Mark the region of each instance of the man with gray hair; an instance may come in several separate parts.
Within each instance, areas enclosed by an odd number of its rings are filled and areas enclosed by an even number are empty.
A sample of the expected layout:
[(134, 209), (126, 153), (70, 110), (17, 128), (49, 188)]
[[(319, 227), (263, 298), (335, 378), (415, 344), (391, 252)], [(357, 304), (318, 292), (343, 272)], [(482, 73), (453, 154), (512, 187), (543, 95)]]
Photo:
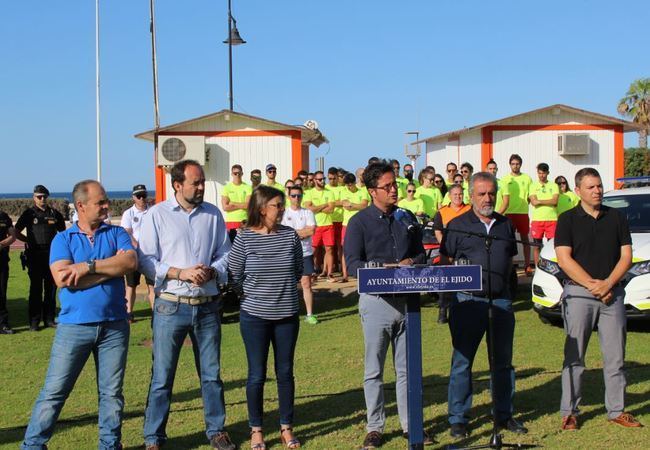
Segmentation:
[(137, 269), (137, 256), (128, 233), (122, 227), (105, 224), (109, 204), (104, 188), (95, 180), (86, 180), (75, 184), (72, 197), (80, 219), (66, 230), (57, 234), (53, 239), (50, 250), (50, 269), (55, 283), (60, 289), (61, 309), (44, 386), (34, 406), (22, 446), (23, 450), (45, 449), (52, 434), (56, 421), (88, 358), (92, 355), (95, 361), (99, 407), (99, 450), (121, 450), (121, 431), (124, 403), (122, 391), (130, 331), (124, 297), (124, 275)]
[[(493, 299), (494, 364), (492, 385), (494, 402), (493, 407), (499, 427), (520, 434), (527, 433), (527, 429), (513, 418), (514, 381), (515, 377), (512, 361), (513, 340), (515, 320), (509, 283), (513, 257), (517, 252), (514, 236), (514, 229), (510, 220), (494, 211), (497, 191), (497, 182), (494, 176), (486, 172), (479, 172), (470, 177), (469, 186), (472, 209), (450, 221), (442, 241), (440, 250), (441, 254), (456, 261), (483, 266), (483, 290), (479, 292), (458, 292), (450, 304), (449, 321), (453, 350), (448, 395), (448, 419), (451, 426), (450, 434), (455, 438), (466, 438), (469, 434), (468, 424), (472, 401), (472, 371), (473, 361), (479, 346), (488, 328), (488, 297)], [(488, 260), (485, 238), (479, 236), (486, 234), (496, 237), (491, 244), (491, 272), (487, 272)]]

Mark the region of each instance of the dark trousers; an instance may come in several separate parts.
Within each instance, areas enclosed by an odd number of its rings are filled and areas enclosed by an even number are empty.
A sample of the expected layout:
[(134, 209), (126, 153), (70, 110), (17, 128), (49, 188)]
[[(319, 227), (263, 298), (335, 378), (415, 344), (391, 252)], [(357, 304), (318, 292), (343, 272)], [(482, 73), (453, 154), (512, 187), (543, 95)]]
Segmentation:
[[(472, 368), (475, 355), (488, 327), (488, 301), (459, 292), (451, 304), (449, 323), (453, 347), (448, 396), (448, 411), (450, 424), (467, 423), (472, 404)], [(512, 364), (512, 355), (515, 320), (511, 301), (506, 299), (495, 299), (493, 303), (494, 344), (495, 348), (494, 363), (494, 395), (497, 420), (504, 421), (512, 417), (512, 405), (515, 389), (515, 376)]]
[(274, 355), (274, 362), (279, 402), (280, 425), (293, 425), (295, 386), (293, 372), (294, 354), (299, 331), (299, 317), (296, 315), (279, 320), (268, 320), (256, 317), (240, 309), (240, 330), (245, 346), (248, 364), (248, 375), (246, 391), (249, 420), (249, 427), (261, 427), (263, 423), (263, 395), (269, 349), (269, 344), (273, 345)]
[(8, 262), (0, 258), (0, 327), (9, 325), (8, 322), (7, 297), (6, 295), (8, 282), (9, 270)]
[(56, 308), (56, 287), (49, 268), (49, 256), (46, 254), (34, 254), (29, 256), (29, 265), (28, 272), (30, 280), (30, 286), (28, 312), (30, 323), (38, 323), (42, 320), (46, 323), (54, 321)]

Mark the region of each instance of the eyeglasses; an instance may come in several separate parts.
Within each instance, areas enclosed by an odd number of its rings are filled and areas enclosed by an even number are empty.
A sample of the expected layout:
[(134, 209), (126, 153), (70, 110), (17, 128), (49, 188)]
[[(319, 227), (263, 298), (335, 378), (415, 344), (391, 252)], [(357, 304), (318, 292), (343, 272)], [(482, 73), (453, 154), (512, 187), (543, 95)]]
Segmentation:
[(147, 197), (147, 195), (145, 194), (135, 194), (134, 196), (138, 199), (146, 199)]
[(315, 181), (322, 181), (325, 179), (322, 177), (320, 178), (314, 178)]
[(385, 191), (386, 193), (390, 193), (391, 190), (397, 190), (398, 188), (398, 184), (395, 182), (393, 182), (393, 183), (382, 186), (377, 186), (376, 189), (380, 189)]
[(413, 190), (407, 190), (407, 193), (414, 193), (417, 191)]
[(244, 174), (241, 172), (232, 172), (232, 175), (235, 176), (240, 176)]
[(301, 198), (304, 196), (301, 194), (290, 194), (290, 197), (293, 198)]
[(461, 173), (469, 173), (469, 170), (463, 169), (465, 170), (461, 170)]
[(278, 171), (275, 169), (271, 169), (266, 171), (268, 172), (266, 173), (275, 173)]
[(443, 180), (434, 180), (434, 183), (437, 184), (442, 184), (443, 182)]
[(455, 172), (458, 170), (456, 169), (447, 169), (446, 172), (449, 173)]
[(48, 197), (48, 196), (43, 194), (39, 195), (35, 195), (35, 199), (36, 198), (40, 200), (49, 198)]
[(283, 209), (285, 208), (285, 204), (281, 202), (277, 202), (279, 203), (268, 203), (267, 206), (270, 207), (274, 207), (278, 209)]
[(566, 181), (559, 181), (558, 184), (563, 185), (568, 185), (568, 182)]

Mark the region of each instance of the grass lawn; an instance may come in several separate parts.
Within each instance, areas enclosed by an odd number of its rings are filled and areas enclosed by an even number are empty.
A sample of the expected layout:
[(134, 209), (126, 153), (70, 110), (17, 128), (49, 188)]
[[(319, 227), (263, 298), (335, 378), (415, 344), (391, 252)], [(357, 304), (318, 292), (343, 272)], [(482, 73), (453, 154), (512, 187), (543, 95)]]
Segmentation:
[[(514, 362), (517, 374), (516, 416), (526, 422), (531, 432), (522, 438), (506, 433), (504, 441), (538, 444), (546, 448), (579, 449), (623, 448), (644, 449), (650, 446), (650, 359), (647, 326), (634, 326), (628, 334), (627, 353), (628, 377), (627, 410), (647, 424), (649, 428), (626, 430), (605, 422), (602, 365), (597, 336), (593, 336), (584, 381), (583, 427), (574, 433), (559, 432), (560, 371), (562, 362), (563, 332), (560, 327), (543, 325), (532, 310), (526, 286), (521, 287), (516, 305), (517, 321)], [(359, 447), (365, 434), (365, 411), (362, 387), (363, 371), (363, 340), (357, 312), (357, 297), (353, 290), (337, 288), (320, 283), (316, 299), (316, 311), (323, 322), (313, 327), (302, 322), (296, 358), (296, 434), (308, 449), (349, 449)], [(20, 269), (17, 252), (12, 252), (8, 297), (11, 324), (19, 332), (12, 336), (0, 336), (0, 387), (0, 448), (17, 448), (21, 441), (32, 407), (44, 380), (54, 330), (49, 329), (34, 333), (27, 332), (27, 306), (28, 278)], [(447, 386), (451, 347), (448, 328), (435, 323), (437, 308), (426, 300), (423, 306), (423, 347), (425, 426), (443, 446), (452, 442), (447, 433), (446, 410)], [(126, 402), (122, 441), (127, 449), (142, 448), (143, 415), (150, 375), (151, 351), (144, 343), (151, 337), (148, 303), (137, 301), (137, 321), (132, 327), (125, 392)], [(167, 428), (169, 439), (166, 449), (207, 448), (203, 428), (202, 403), (191, 350), (188, 346), (182, 353), (177, 374), (172, 409)], [(226, 389), (228, 432), (244, 448), (249, 446), (245, 397), (246, 359), (239, 331), (237, 310), (227, 310), (224, 317), (221, 366)], [(63, 410), (49, 449), (91, 449), (97, 446), (97, 400), (93, 362), (88, 362)], [(475, 394), (471, 437), (465, 444), (486, 443), (491, 429), (486, 351), (482, 345), (475, 366)], [(392, 369), (389, 361), (386, 372), (388, 417), (385, 449), (406, 449), (397, 418)], [(279, 449), (277, 398), (271, 363), (267, 388), (267, 445)]]

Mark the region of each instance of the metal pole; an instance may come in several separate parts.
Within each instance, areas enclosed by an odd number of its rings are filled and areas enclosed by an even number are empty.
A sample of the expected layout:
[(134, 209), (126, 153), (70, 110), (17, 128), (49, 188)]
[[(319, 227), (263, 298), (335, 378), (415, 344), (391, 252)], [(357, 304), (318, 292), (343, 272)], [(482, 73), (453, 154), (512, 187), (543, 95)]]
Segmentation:
[(157, 132), (160, 126), (159, 114), (158, 91), (158, 77), (157, 62), (156, 49), (155, 26), (155, 21), (154, 0), (150, 0), (150, 27), (151, 37), (152, 59), (153, 81), (154, 109), (154, 117), (156, 136), (157, 139)]
[(232, 29), (231, 1), (232, 0), (228, 0), (228, 39), (229, 61), (229, 109), (233, 112), (233, 81), (232, 58), (232, 37), (231, 33)]
[(100, 69), (99, 60), (100, 56), (99, 43), (99, 0), (96, 0), (96, 44), (95, 48), (96, 52), (96, 147), (97, 169), (97, 181), (101, 182), (101, 139), (100, 116)]

